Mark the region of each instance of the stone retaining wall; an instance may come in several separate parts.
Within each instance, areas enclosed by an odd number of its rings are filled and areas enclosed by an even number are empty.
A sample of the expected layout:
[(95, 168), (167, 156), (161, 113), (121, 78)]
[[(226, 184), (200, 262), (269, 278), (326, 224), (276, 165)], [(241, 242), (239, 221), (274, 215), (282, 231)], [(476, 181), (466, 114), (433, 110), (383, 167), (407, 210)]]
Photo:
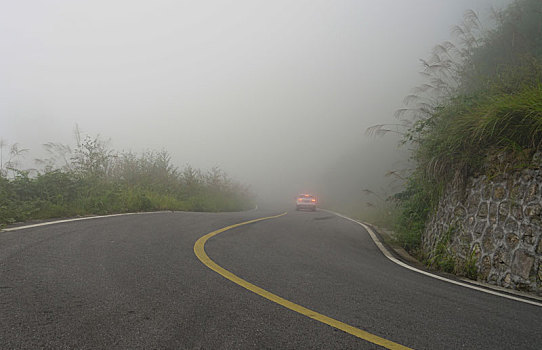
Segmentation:
[(489, 180), (486, 175), (468, 179), (464, 190), (451, 189), (445, 193), (422, 238), (422, 248), (425, 254), (431, 258), (438, 252), (438, 245), (446, 244), (446, 253), (455, 260), (456, 266), (463, 266), (469, 261), (475, 264), (479, 280), (504, 287), (532, 292), (542, 295), (542, 168), (528, 169), (505, 174)]

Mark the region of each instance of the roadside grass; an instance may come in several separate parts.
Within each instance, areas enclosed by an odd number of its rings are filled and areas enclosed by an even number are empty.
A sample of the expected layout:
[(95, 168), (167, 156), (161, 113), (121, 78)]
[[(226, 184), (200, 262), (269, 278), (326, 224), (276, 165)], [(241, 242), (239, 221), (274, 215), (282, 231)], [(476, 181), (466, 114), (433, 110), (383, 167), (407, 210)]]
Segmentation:
[[(52, 160), (43, 161), (48, 165), (44, 170), (31, 175), (30, 171), (18, 170), (12, 166), (0, 168), (0, 225), (30, 220), (130, 212), (170, 210), (189, 211), (240, 211), (253, 207), (253, 197), (248, 188), (232, 180), (217, 167), (205, 172), (187, 166), (181, 171), (171, 165), (167, 152), (146, 152), (140, 155), (129, 153), (117, 153), (110, 149), (97, 137), (84, 139), (69, 156), (63, 166), (54, 168)], [(64, 151), (70, 148), (68, 146), (57, 147)]]
[(378, 227), (391, 231), (395, 229), (395, 223), (397, 216), (399, 213), (399, 208), (393, 202), (389, 202), (382, 206), (368, 206), (366, 205), (361, 208), (358, 208), (354, 211), (350, 213), (351, 216), (356, 218), (362, 221), (370, 223)]
[[(489, 154), (512, 154), (511, 159), (521, 156), (526, 151), (531, 152), (540, 148), (542, 144), (542, 85), (523, 87), (512, 94), (505, 94), (473, 96), (469, 98), (461, 97), (454, 98), (448, 105), (443, 107), (434, 115), (431, 127), (426, 130), (427, 134), (420, 143), (415, 155), (419, 168), (423, 169), (426, 177), (433, 181), (444, 183), (458, 182), (466, 176), (485, 171), (486, 161)], [(524, 162), (520, 164), (511, 164), (511, 166), (524, 166), (528, 164)]]
[(172, 210), (183, 211), (237, 211), (251, 208), (252, 198), (245, 194), (239, 194), (235, 192), (223, 193), (209, 191), (181, 198), (173, 194), (161, 193), (153, 190), (110, 184), (94, 185), (90, 191), (84, 181), (71, 188), (68, 193), (60, 193), (49, 190), (48, 196), (44, 196), (43, 188), (35, 184), (41, 181), (39, 176), (26, 182), (29, 187), (22, 187), (17, 183), (18, 189), (24, 189), (24, 193), (10, 190), (15, 185), (10, 181), (3, 181), (0, 186), (3, 190), (12, 194), (0, 196), (0, 224), (9, 224), (34, 219), (42, 219), (89, 215), (98, 215), (128, 212)]
[[(399, 207), (399, 211), (394, 230), (400, 245), (415, 256), (422, 257), (421, 242), (426, 223), (435, 210), (444, 188), (450, 185), (461, 190), (469, 176), (485, 174), (490, 178), (505, 172), (532, 166), (532, 156), (542, 149), (542, 30), (542, 3), (538, 0), (517, 0), (505, 9), (495, 11), (493, 24), (481, 23), (477, 15), (471, 10), (466, 13), (463, 23), (453, 29), (458, 42), (454, 43), (448, 41), (436, 46), (430, 59), (423, 61), (423, 74), (427, 81), (415, 89), (405, 100), (406, 107), (396, 113), (404, 130), (404, 142), (412, 151), (412, 159), (415, 165), (407, 179), (404, 190), (394, 196)], [(472, 256), (458, 265), (447, 253), (447, 242), (441, 242), (428, 264), (439, 269), (476, 277), (476, 257)], [(377, 133), (384, 129), (378, 125), (371, 129)]]

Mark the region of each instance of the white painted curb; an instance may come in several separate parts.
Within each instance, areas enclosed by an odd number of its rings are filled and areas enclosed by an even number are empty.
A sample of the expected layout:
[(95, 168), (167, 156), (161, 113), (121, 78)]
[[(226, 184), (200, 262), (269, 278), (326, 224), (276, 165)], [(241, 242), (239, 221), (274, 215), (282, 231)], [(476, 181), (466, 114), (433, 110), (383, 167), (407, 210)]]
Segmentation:
[(367, 231), (378, 248), (387, 258), (398, 265), (415, 272), (446, 282), (478, 291), (497, 296), (521, 302), (537, 306), (542, 307), (542, 302), (535, 301), (517, 297), (507, 294), (484, 288), (479, 287), (469, 284), (450, 279), (418, 269), (403, 262), (394, 257), (382, 243), (373, 231), (368, 225), (330, 210), (322, 209), (323, 210), (360, 225)]
[(170, 212), (168, 211), (157, 211), (153, 212), (141, 212), (127, 213), (113, 214), (97, 216), (91, 216), (78, 218), (58, 220), (54, 221), (50, 221), (41, 223), (15, 227), (2, 229), (0, 232), (9, 232), (21, 230), (31, 228), (45, 226), (62, 223), (87, 220), (111, 217), (133, 215), (139, 215), (161, 213)]
[[(10, 232), (25, 229), (44, 226), (62, 223), (94, 219), (120, 216), (135, 215), (140, 215), (162, 213), (167, 213), (173, 211), (166, 210), (162, 210), (163, 211), (141, 212), (122, 213), (116, 214), (112, 214), (97, 216), (91, 216), (76, 218), (59, 220), (51, 221), (40, 223), (27, 225), (8, 228), (0, 229), (0, 232)], [(259, 209), (257, 204), (255, 207), (246, 211), (247, 212), (255, 211)], [(191, 213), (198, 213), (196, 212), (188, 212)]]

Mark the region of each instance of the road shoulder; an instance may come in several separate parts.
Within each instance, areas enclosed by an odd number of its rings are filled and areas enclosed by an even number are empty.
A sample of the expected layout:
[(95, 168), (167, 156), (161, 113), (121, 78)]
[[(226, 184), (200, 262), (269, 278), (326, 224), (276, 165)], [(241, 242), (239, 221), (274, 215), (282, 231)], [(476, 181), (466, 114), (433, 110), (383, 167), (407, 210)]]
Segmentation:
[(390, 243), (393, 241), (389, 234), (385, 233), (385, 230), (380, 229), (371, 224), (359, 221), (330, 210), (325, 210), (343, 218), (357, 223), (366, 229), (377, 246), (388, 259), (410, 270), (447, 282), (483, 292), (518, 301), (542, 307), (542, 297), (528, 293), (504, 288), (486, 283), (471, 280), (454, 275), (428, 269), (426, 266), (410, 255), (402, 248)]

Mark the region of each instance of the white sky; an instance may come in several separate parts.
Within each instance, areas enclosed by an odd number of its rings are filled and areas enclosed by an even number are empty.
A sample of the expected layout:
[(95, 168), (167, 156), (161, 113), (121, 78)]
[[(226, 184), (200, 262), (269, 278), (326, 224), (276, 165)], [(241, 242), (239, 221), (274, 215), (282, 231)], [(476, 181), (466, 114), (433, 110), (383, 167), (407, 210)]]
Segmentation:
[(449, 39), (451, 27), (460, 22), (463, 13), (470, 8), (486, 13), (492, 4), (500, 8), (508, 0), (472, 0), (232, 1), (152, 1), (0, 0), (0, 137), (31, 149), (33, 156), (39, 156), (41, 144), (51, 141), (73, 144), (73, 130), (76, 123), (84, 133), (110, 138), (116, 150), (167, 149), (178, 165), (189, 163), (197, 167), (219, 166), (236, 178), (253, 185), (259, 192), (289, 182), (288, 191), (300, 191), (318, 182), (318, 176), (346, 154), (359, 153), (355, 161), (374, 171), (383, 171), (402, 154), (396, 152), (394, 142), (375, 141), (364, 134), (366, 128), (376, 123), (393, 122), (393, 112), (402, 106), (402, 100), (419, 81), (419, 58), (426, 58), (434, 45)]

